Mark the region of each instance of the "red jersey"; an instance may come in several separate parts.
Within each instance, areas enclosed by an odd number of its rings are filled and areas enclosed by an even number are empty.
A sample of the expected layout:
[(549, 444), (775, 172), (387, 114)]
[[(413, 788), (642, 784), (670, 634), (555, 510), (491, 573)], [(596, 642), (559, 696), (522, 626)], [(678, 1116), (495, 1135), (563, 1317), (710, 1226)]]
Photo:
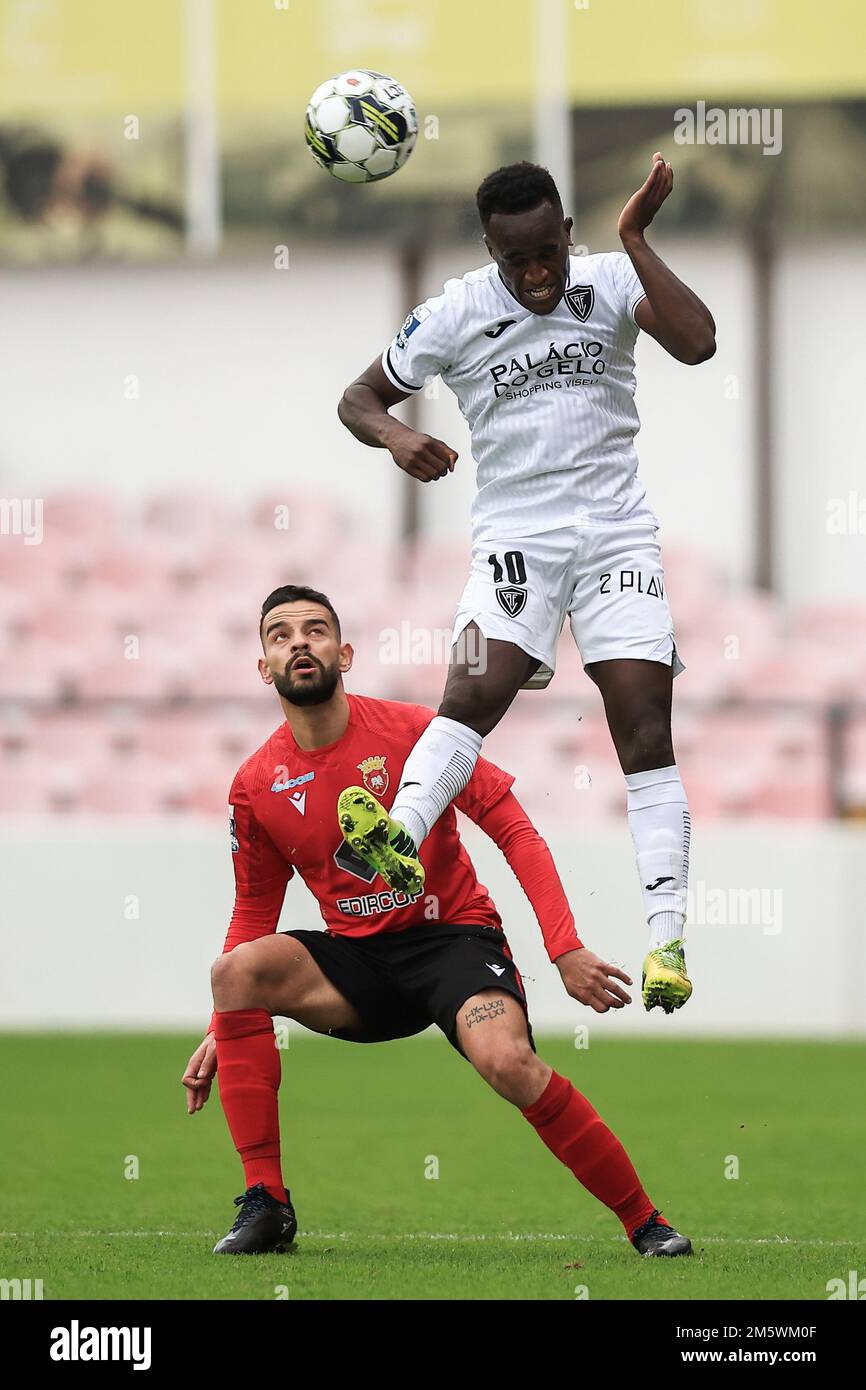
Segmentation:
[(349, 721), (343, 736), (332, 744), (308, 752), (297, 747), (288, 721), (239, 769), (231, 788), (231, 837), (237, 894), (223, 951), (276, 931), (289, 878), (297, 871), (318, 900), (328, 932), (357, 936), (401, 930), (424, 921), (502, 926), (488, 891), (480, 883), (457, 833), (455, 804), (496, 842), (519, 881), (535, 913), (551, 962), (582, 945), (550, 851), (510, 790), (514, 778), (480, 757), (467, 787), (438, 820), (421, 848), (426, 877), (423, 893), (412, 897), (389, 890), (381, 879), (344, 841), (336, 817), (337, 798), (347, 785), (363, 784), (390, 809), (406, 756), (435, 714), (424, 707), (349, 695)]
[(232, 846), (239, 897), (258, 899), (259, 930), (275, 929), (289, 878), (297, 871), (316, 898), (329, 932), (357, 936), (399, 931), (425, 921), (502, 927), (500, 918), (486, 888), (480, 884), (468, 854), (459, 837), (454, 805), (478, 822), (511, 788), (514, 778), (481, 757), (466, 788), (439, 818), (421, 848), (426, 880), (422, 892), (412, 896), (389, 889), (377, 873), (344, 842), (337, 819), (337, 797), (350, 784), (364, 785), (388, 809), (392, 806), (406, 757), (435, 714), (424, 707), (348, 694), (349, 722), (340, 740), (310, 751), (299, 748), (287, 720), (239, 770), (230, 789)]

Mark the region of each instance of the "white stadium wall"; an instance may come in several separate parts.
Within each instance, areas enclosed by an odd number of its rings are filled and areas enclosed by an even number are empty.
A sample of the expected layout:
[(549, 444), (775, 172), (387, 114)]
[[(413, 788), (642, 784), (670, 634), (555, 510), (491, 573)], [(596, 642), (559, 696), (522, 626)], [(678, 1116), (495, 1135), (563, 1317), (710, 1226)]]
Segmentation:
[[(482, 880), (496, 901), (526, 985), (535, 1031), (570, 1034), (588, 1024), (590, 1039), (633, 1033), (666, 1038), (690, 1035), (835, 1036), (866, 1034), (866, 941), (862, 929), (862, 904), (866, 897), (866, 869), (861, 830), (840, 824), (784, 826), (761, 823), (697, 827), (691, 868), (693, 924), (688, 934), (688, 959), (696, 995), (674, 1019), (641, 1010), (638, 988), (646, 931), (627, 825), (545, 829), (586, 945), (625, 968), (636, 981), (631, 1008), (601, 1017), (569, 1000), (545, 954), (529, 905), (496, 847), (462, 817), (461, 824)], [(0, 989), (0, 1029), (203, 1029), (210, 1015), (209, 966), (222, 947), (232, 899), (232, 872), (227, 829), (212, 823), (62, 825), (24, 820), (4, 827), (0, 857), (5, 923)], [(297, 878), (289, 886), (281, 926), (320, 927), (317, 904)]]
[[(345, 244), (292, 247), (287, 271), (265, 264), (3, 272), (0, 283), (6, 321), (16, 329), (0, 336), (0, 362), (5, 404), (0, 442), (0, 493), (32, 496), (38, 489), (103, 484), (132, 497), (158, 487), (199, 485), (238, 498), (285, 479), (287, 486), (329, 489), (351, 507), (361, 534), (388, 538), (398, 533), (401, 477), (382, 452), (363, 449), (339, 425), (335, 408), (342, 386), (375, 356), (407, 311), (391, 255), (354, 252)], [(858, 492), (862, 441), (858, 410), (859, 326), (866, 285), (862, 243), (821, 244), (821, 255), (795, 246), (780, 254), (773, 364), (778, 480), (777, 551), (782, 597), (801, 602), (813, 597), (862, 597), (864, 535), (827, 532), (827, 501)], [(706, 298), (718, 319), (719, 353), (700, 368), (678, 366), (647, 338), (638, 343), (638, 401), (644, 425), (638, 439), (642, 473), (662, 525), (662, 542), (702, 548), (735, 580), (748, 580), (753, 568), (754, 527), (752, 410), (751, 271), (745, 248), (733, 241), (667, 242), (660, 236), (656, 243), (678, 272)], [(468, 540), (473, 477), (465, 429), (448, 391), (421, 406), (426, 427), (453, 440), (463, 455), (454, 476), (423, 490), (424, 529), (432, 538), (454, 540), (457, 523)], [(433, 258), (421, 275), (424, 293), (433, 292), (446, 276), (484, 262), (480, 242)], [(125, 399), (125, 382), (137, 376), (139, 399)], [(856, 306), (846, 318), (839, 304)]]

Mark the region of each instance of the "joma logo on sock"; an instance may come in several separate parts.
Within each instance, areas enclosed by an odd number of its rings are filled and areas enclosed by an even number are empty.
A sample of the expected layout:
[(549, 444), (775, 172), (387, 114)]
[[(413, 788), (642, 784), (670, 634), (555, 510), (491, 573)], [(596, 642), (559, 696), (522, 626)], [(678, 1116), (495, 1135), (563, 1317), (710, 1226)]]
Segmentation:
[(132, 1361), (134, 1370), (150, 1369), (152, 1328), (148, 1327), (107, 1327), (81, 1326), (77, 1319), (73, 1319), (69, 1327), (57, 1326), (51, 1332), (50, 1358), (55, 1361)]

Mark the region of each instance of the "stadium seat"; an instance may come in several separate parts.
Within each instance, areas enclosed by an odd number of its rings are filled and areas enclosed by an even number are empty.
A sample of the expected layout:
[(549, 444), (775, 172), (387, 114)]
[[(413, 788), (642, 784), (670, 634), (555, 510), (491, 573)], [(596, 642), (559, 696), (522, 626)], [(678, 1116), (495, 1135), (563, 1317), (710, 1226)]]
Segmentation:
[(46, 537), (61, 533), (64, 537), (96, 542), (116, 531), (120, 524), (120, 511), (116, 495), (107, 490), (48, 490), (44, 497), (43, 514)]
[[(8, 776), (5, 806), (112, 814), (192, 808), (195, 813), (223, 813), (227, 778), (282, 720), (281, 708), (256, 674), (258, 613), (265, 594), (287, 582), (308, 583), (330, 594), (356, 652), (348, 690), (438, 707), (446, 679), (454, 610), (468, 570), (469, 540), (419, 540), (410, 553), (356, 529), (332, 495), (284, 490), (279, 483), (252, 503), (223, 500), (206, 489), (165, 489), (146, 498), (137, 511), (120, 505), (112, 492), (59, 490), (45, 499), (43, 543), (28, 547), (15, 535), (0, 543), (0, 766)], [(866, 603), (820, 602), (786, 614), (773, 597), (722, 581), (716, 563), (702, 554), (665, 545), (667, 583), (685, 672), (675, 685), (674, 741), (694, 812), (699, 816), (829, 815), (829, 703), (862, 700), (866, 664)], [(598, 692), (586, 676), (566, 624), (558, 650), (556, 676), (547, 691), (522, 692), (483, 748), (486, 755), (518, 775), (518, 791), (540, 815), (572, 820), (622, 814), (625, 789)], [(866, 718), (855, 715), (843, 736), (842, 797), (855, 811), (866, 804)], [(289, 529), (274, 527), (275, 507), (288, 506)], [(138, 656), (126, 660), (128, 638), (138, 640)]]

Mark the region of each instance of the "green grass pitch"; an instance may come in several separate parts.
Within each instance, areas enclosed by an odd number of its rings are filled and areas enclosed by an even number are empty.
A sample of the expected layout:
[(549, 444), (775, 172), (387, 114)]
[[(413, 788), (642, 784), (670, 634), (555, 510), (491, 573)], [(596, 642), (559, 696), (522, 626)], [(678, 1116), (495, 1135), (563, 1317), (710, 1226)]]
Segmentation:
[(863, 1121), (859, 1112), (866, 1043), (740, 1041), (605, 1041), (578, 1052), (568, 1039), (539, 1039), (539, 1053), (586, 1093), (629, 1150), (650, 1195), (696, 1246), (692, 1260), (642, 1260), (625, 1244), (618, 1222), (574, 1181), (512, 1107), (497, 1097), (442, 1039), (434, 1036), (368, 1047), (294, 1034), (283, 1058), (281, 1110), (285, 1172), (298, 1213), (300, 1234), (292, 1255), (216, 1259), (212, 1243), (230, 1227), (243, 1181), (215, 1091), (201, 1115), (187, 1117), (179, 1078), (197, 1039), (186, 1035), (21, 1036), (0, 1037), (5, 1108), (0, 1277), (42, 1279), (45, 1299), (576, 1299), (703, 1299), (827, 1299), (827, 1280), (866, 1272), (866, 1212), (862, 1198)]

